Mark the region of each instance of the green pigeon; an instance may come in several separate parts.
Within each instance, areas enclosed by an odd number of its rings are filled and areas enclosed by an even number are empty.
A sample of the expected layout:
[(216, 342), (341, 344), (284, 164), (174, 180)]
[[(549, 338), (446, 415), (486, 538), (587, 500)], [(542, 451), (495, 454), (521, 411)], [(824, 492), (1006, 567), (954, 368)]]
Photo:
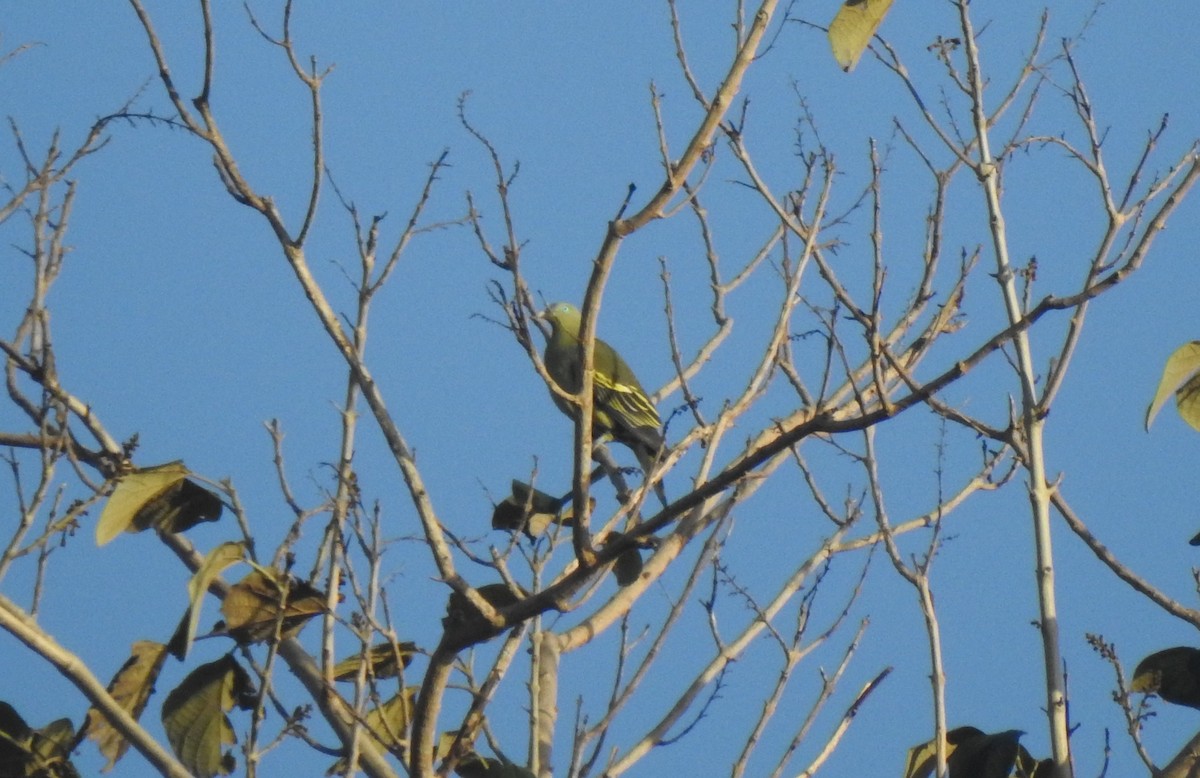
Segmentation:
[[(664, 444), (661, 421), (656, 409), (631, 369), (620, 355), (606, 342), (596, 337), (594, 346), (593, 435), (608, 435), (632, 450), (644, 472), (649, 474)], [(552, 331), (546, 345), (543, 360), (549, 374), (563, 391), (577, 394), (582, 384), (581, 346), (579, 338), (581, 326), (581, 312), (570, 303), (554, 303), (538, 316), (551, 324)], [(574, 418), (575, 406), (552, 392), (552, 398), (559, 409), (569, 417)], [(665, 507), (665, 493), (661, 484), (655, 484), (655, 490)]]

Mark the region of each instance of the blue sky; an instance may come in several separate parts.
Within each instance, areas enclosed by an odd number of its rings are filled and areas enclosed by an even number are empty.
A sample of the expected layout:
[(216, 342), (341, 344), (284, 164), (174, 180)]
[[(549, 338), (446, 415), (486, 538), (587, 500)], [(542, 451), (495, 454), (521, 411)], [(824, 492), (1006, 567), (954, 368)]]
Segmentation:
[[(434, 158), (450, 149), (426, 219), (456, 220), (473, 191), (494, 245), (503, 239), (489, 158), (457, 121), (458, 96), (508, 164), (521, 163), (511, 197), (529, 285), (550, 300), (580, 298), (595, 251), (630, 182), (641, 204), (662, 180), (648, 88), (661, 92), (668, 140), (678, 153), (699, 117), (674, 58), (665, 3), (630, 0), (598, 4), (356, 4), (296, 9), (297, 49), (335, 67), (324, 87), (328, 164), (340, 188), (366, 215), (385, 212), (384, 245), (398, 236)], [(200, 143), (181, 132), (141, 123), (113, 125), (109, 147), (80, 165), (68, 269), (51, 294), (58, 362), (65, 383), (89, 402), (117, 438), (140, 435), (139, 465), (181, 458), (202, 475), (233, 479), (266, 546), (280, 539), (289, 520), (275, 485), (264, 420), (281, 420), (290, 476), (303, 500), (317, 501), (335, 454), (344, 373), (263, 222), (225, 194)], [(571, 432), (510, 336), (474, 315), (494, 313), (485, 284), (497, 275), (465, 227), (427, 233), (414, 242), (374, 309), (368, 360), (419, 462), (443, 521), (457, 533), (486, 539), (490, 502), (538, 459), (543, 479), (567, 483)], [(1099, 537), (1122, 559), (1186, 605), (1194, 602), (1195, 465), (1200, 439), (1168, 409), (1147, 436), (1141, 421), (1166, 356), (1195, 333), (1197, 203), (1184, 204), (1144, 270), (1092, 307), (1081, 346), (1048, 425), (1049, 470)], [(897, 79), (868, 55), (851, 76), (837, 70), (821, 32), (789, 22), (747, 79), (748, 141), (766, 178), (782, 190), (796, 184), (795, 130), (802, 97), (841, 170), (831, 210), (849, 208), (866, 184), (868, 137), (889, 149), (884, 194), (893, 301), (904, 298), (919, 254), (930, 180), (893, 134), (893, 116), (936, 149)], [(1020, 487), (975, 498), (951, 520), (933, 575), (946, 649), (951, 724), (1022, 730), (1033, 753), (1046, 755), (1029, 512)], [(136, 110), (170, 113), (133, 13), (118, 4), (10, 2), (0, 23), (1, 48), (39, 44), (0, 69), (0, 96), (30, 147), (41, 150), (56, 127), (69, 143), (137, 93)], [(1164, 112), (1171, 122), (1150, 171), (1163, 171), (1200, 133), (1200, 104), (1193, 98), (1198, 16), (1174, 4), (1110, 3), (1100, 8), (1075, 53), (1104, 130), (1109, 170), (1121, 181)], [(871, 619), (863, 643), (832, 706), (790, 768), (799, 772), (859, 686), (888, 664), (897, 668), (861, 712), (823, 775), (898, 775), (906, 748), (930, 735), (925, 639), (912, 592), (878, 554), (849, 620)], [(42, 623), (107, 678), (136, 639), (167, 637), (185, 602), (186, 573), (147, 535), (93, 548), (88, 528), (52, 557)], [(1075, 757), (1082, 776), (1099, 773), (1105, 727), (1113, 731), (1112, 776), (1138, 773), (1110, 695), (1111, 671), (1085, 645), (1085, 632), (1114, 640), (1128, 668), (1151, 650), (1195, 642), (1193, 631), (1127, 590), (1056, 520), (1063, 649), (1070, 678)], [(217, 71), (213, 108), (247, 177), (298, 221), (308, 189), (306, 98), (281, 57), (231, 4), (217, 9)], [(657, 264), (664, 257), (671, 270), (684, 350), (705, 336), (706, 277), (693, 224), (686, 215), (648, 227), (624, 245), (602, 311), (600, 331), (654, 388), (671, 376)], [(1013, 257), (1039, 259), (1039, 295), (1072, 291), (1098, 235), (1094, 187), (1055, 150), (1035, 150), (1010, 161), (1005, 190)], [(725, 553), (740, 582), (764, 597), (829, 531), (793, 470), (741, 507)], [(716, 707), (688, 738), (641, 763), (633, 775), (724, 774), (777, 667), (777, 652), (763, 640), (732, 668)], [(936, 493), (938, 422), (918, 408), (878, 432), (894, 520), (925, 510)], [(755, 251), (772, 225), (723, 147), (703, 194), (727, 273)], [(6, 636), (0, 636), (1, 692), (34, 725), (83, 712), (82, 698)], [(740, 385), (780, 286), (768, 271), (729, 301), (742, 325), (701, 384), (710, 413)], [(432, 646), (444, 596), (421, 544), (401, 539), (387, 555), (395, 610), (419, 642)], [(945, 3), (899, 3), (882, 29), (934, 104), (944, 83), (927, 44), (957, 34)], [(1038, 6), (974, 2), (991, 90), (1005, 89), (1037, 26)], [(308, 251), (311, 264), (343, 312), (354, 299), (340, 268), (354, 263), (350, 222), (327, 189)], [(681, 3), (691, 66), (711, 91), (731, 56), (730, 3)], [(360, 480), (398, 538), (419, 529), (401, 481), (369, 421), (357, 451)], [(185, 98), (198, 87), (200, 36), (195, 8), (148, 2)], [(690, 646), (707, 639), (701, 611), (693, 608), (643, 707), (619, 731), (634, 734), (662, 713), (663, 699), (686, 681)], [(928, 369), (962, 358), (996, 324), (1000, 299), (984, 275), (968, 289), (969, 327), (944, 341)], [(998, 422), (1016, 381), (997, 358), (947, 397)], [(12, 323), (23, 309), (22, 227), (3, 224), (0, 317)], [(946, 232), (951, 254), (985, 243), (980, 199), (964, 175), (951, 192), (963, 205)], [(611, 635), (569, 659), (560, 709), (566, 726), (577, 694), (612, 660)], [(833, 668), (853, 629), (845, 629), (801, 668), (780, 720), (803, 716), (820, 667)], [(1162, 764), (1193, 734), (1191, 712), (1161, 705), (1146, 737)], [(868, 212), (858, 211), (840, 233), (839, 267), (857, 283), (869, 268)], [(829, 573), (813, 619), (828, 624), (866, 556), (839, 558)], [(1045, 87), (1030, 131), (1079, 136), (1064, 96)], [(862, 486), (846, 461), (819, 444), (807, 448), (837, 498)], [(498, 724), (511, 754), (523, 754), (519, 674), (511, 677), (508, 700), (516, 722)], [(1079, 30), (1088, 12), (1082, 7), (1052, 10), (1046, 46)], [(957, 473), (974, 462), (979, 443), (951, 432), (945, 469)], [(657, 590), (633, 614), (634, 631), (660, 617), (670, 590)], [(789, 733), (781, 722), (748, 774), (766, 774)], [(1063, 316), (1032, 336), (1042, 365), (1062, 334)], [(230, 522), (194, 532), (201, 549), (234, 536)], [(4, 581), (4, 594), (28, 602), (28, 568)], [(793, 12), (824, 24), (837, 3), (803, 3)], [(0, 140), (0, 173), (16, 178), (13, 142)], [(312, 764), (297, 750), (281, 753), (271, 772)], [(730, 628), (747, 614), (726, 591), (722, 607)], [(252, 4), (271, 30), (279, 17), (273, 3)], [(146, 765), (130, 754), (119, 774), (143, 774)], [(87, 772), (101, 764), (87, 745), (77, 761)], [(672, 495), (687, 487), (684, 470), (667, 480)], [(0, 407), (0, 430), (18, 424), (8, 406)], [(182, 676), (176, 665), (159, 685), (160, 695)], [(491, 580), (463, 563), (477, 584)]]

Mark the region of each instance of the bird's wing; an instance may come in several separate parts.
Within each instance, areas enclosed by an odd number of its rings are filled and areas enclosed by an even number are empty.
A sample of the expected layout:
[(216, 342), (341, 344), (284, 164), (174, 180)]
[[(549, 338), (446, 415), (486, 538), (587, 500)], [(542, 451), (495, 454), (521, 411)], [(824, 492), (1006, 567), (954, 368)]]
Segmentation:
[(606, 343), (597, 339), (595, 355), (596, 370), (594, 379), (596, 404), (613, 417), (615, 423), (632, 431), (650, 427), (657, 434), (661, 424), (658, 413), (632, 371), (620, 356)]

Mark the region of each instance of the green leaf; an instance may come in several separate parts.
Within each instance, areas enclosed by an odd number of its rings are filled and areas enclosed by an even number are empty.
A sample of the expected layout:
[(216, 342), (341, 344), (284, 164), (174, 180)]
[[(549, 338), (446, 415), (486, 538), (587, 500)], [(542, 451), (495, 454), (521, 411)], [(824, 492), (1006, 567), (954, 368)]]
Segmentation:
[(833, 54), (839, 65), (846, 72), (852, 71), (892, 5), (893, 0), (846, 0), (829, 26), (828, 35)]
[(1144, 427), (1149, 430), (1153, 420), (1171, 395), (1175, 395), (1179, 412), (1186, 422), (1195, 429), (1200, 430), (1200, 367), (1200, 341), (1193, 341), (1179, 348), (1168, 358), (1154, 398), (1147, 410)]
[[(394, 645), (390, 642), (381, 643), (371, 647), (366, 653), (366, 659), (369, 669), (369, 675), (378, 681), (399, 676), (401, 666), (407, 668), (411, 663), (413, 654), (418, 650), (415, 643), (406, 641)], [(335, 681), (353, 681), (364, 661), (363, 653), (359, 652), (338, 662), (333, 669), (333, 677)], [(397, 653), (403, 665), (397, 663)]]
[(152, 527), (166, 531), (182, 532), (203, 521), (215, 521), (221, 514), (222, 504), (218, 495), (186, 479), (190, 473), (180, 460), (161, 465), (136, 470), (122, 477), (108, 499), (96, 526), (96, 541), (98, 546), (105, 545), (122, 532), (139, 532)]
[[(949, 778), (1009, 778), (1016, 769), (1031, 777), (1039, 774), (1040, 766), (1019, 743), (1022, 732), (1016, 729), (988, 735), (975, 727), (965, 726), (947, 731), (947, 765)], [(931, 778), (936, 768), (936, 743), (932, 740), (909, 749), (903, 778)]]
[(225, 618), (225, 631), (241, 644), (258, 642), (272, 638), (282, 610), (281, 638), (296, 635), (307, 621), (325, 610), (325, 594), (299, 579), (258, 567), (231, 587), (222, 604), (221, 610)]
[(188, 770), (200, 778), (209, 778), (230, 773), (234, 767), (233, 754), (225, 751), (225, 746), (236, 744), (237, 740), (226, 712), (232, 709), (235, 701), (243, 700), (251, 693), (252, 685), (248, 674), (229, 654), (218, 660), (201, 666), (188, 675), (180, 685), (169, 693), (162, 707), (162, 721), (169, 741), (175, 754)]
[(1156, 652), (1142, 659), (1136, 667), (1130, 687), (1132, 691), (1156, 694), (1168, 703), (1200, 709), (1200, 649), (1184, 646), (1179, 646)]
[[(108, 691), (123, 709), (127, 711), (135, 720), (139, 719), (151, 695), (167, 654), (166, 646), (152, 641), (138, 641), (133, 644), (131, 656), (118, 671), (108, 686)], [(114, 728), (100, 711), (93, 707), (88, 710), (82, 731), (97, 744), (99, 751), (109, 760), (103, 770), (108, 773), (128, 750), (128, 741)]]

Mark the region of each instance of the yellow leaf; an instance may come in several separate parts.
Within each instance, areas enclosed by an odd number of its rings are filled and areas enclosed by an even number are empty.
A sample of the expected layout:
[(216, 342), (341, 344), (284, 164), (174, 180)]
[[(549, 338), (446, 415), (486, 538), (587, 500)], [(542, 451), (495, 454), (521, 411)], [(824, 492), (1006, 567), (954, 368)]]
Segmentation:
[(893, 0), (846, 0), (829, 26), (828, 36), (835, 59), (844, 71), (852, 71), (891, 7)]
[[(108, 692), (136, 721), (144, 710), (167, 655), (166, 646), (152, 641), (138, 641), (133, 644), (131, 656), (118, 671), (108, 686)], [(128, 748), (129, 743), (110, 723), (100, 711), (93, 707), (88, 710), (83, 729), (87, 736), (96, 742), (99, 750), (109, 760), (103, 769), (106, 773), (119, 761)]]
[(137, 513), (156, 496), (171, 486), (186, 478), (189, 472), (181, 461), (174, 461), (159, 466), (137, 470), (121, 477), (101, 514), (96, 527), (97, 546), (103, 546), (132, 524)]
[(232, 772), (234, 757), (223, 748), (237, 742), (231, 723), (225, 714), (237, 702), (245, 699), (251, 691), (251, 682), (245, 670), (230, 656), (226, 655), (219, 660), (200, 666), (186, 677), (180, 686), (170, 692), (163, 704), (162, 717), (165, 732), (175, 754), (188, 770), (200, 778), (210, 778)]
[(1179, 348), (1168, 358), (1154, 398), (1147, 410), (1144, 427), (1148, 430), (1159, 411), (1171, 395), (1175, 393), (1180, 414), (1192, 427), (1200, 430), (1200, 362), (1200, 341), (1193, 341)]

